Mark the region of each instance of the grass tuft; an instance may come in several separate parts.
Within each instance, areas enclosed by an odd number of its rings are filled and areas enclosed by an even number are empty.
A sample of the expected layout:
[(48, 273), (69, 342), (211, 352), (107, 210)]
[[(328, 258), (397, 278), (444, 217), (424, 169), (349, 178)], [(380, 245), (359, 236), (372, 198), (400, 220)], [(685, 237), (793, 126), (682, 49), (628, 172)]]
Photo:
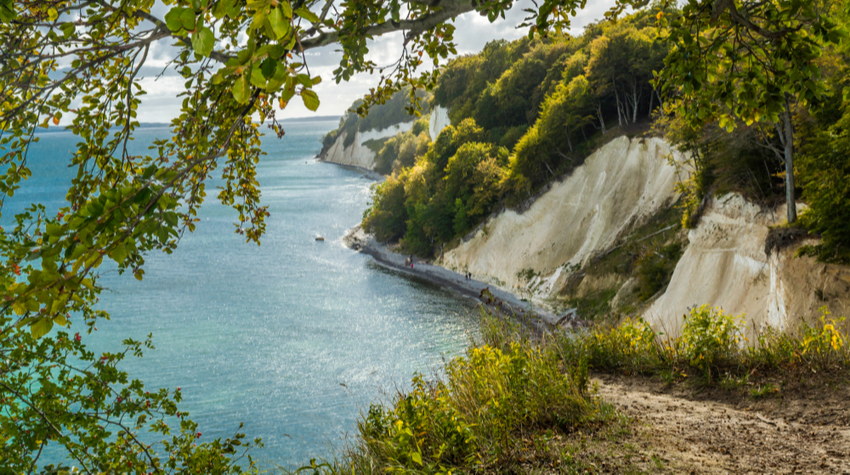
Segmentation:
[[(769, 328), (758, 333), (755, 342), (745, 338), (743, 316), (735, 317), (704, 305), (692, 309), (684, 319), (682, 333), (675, 339), (656, 331), (642, 319), (625, 319), (616, 325), (605, 326), (599, 325), (577, 337), (565, 335), (560, 338), (561, 350), (568, 360), (583, 361), (593, 370), (633, 374), (658, 375), (668, 383), (694, 375), (701, 384), (707, 385), (719, 382), (722, 387), (733, 388), (747, 386), (749, 376), (758, 371), (765, 373), (778, 372), (793, 368), (819, 371), (850, 370), (850, 347), (847, 343), (848, 336), (842, 328), (843, 318), (833, 318), (825, 306), (822, 310), (822, 315), (818, 324), (813, 326), (804, 323), (797, 332), (783, 333)], [(766, 390), (755, 396), (760, 397), (776, 391)]]

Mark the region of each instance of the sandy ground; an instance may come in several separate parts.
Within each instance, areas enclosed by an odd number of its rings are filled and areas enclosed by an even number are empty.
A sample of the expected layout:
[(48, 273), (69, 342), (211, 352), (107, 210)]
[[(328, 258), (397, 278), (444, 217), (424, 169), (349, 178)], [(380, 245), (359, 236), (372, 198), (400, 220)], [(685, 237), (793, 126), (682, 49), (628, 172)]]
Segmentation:
[[(807, 473), (850, 474), (850, 389), (845, 382), (836, 384), (821, 380), (814, 388), (802, 383), (797, 387), (785, 387), (776, 395), (758, 401), (747, 394), (718, 390), (698, 394), (692, 389), (672, 389), (655, 380), (607, 376), (596, 379), (600, 396), (633, 419), (633, 433), (618, 445), (634, 444), (636, 450), (630, 457), (657, 460), (648, 471), (658, 473), (701, 473), (712, 474), (735, 473)], [(618, 473), (614, 462), (611, 469), (601, 472)]]

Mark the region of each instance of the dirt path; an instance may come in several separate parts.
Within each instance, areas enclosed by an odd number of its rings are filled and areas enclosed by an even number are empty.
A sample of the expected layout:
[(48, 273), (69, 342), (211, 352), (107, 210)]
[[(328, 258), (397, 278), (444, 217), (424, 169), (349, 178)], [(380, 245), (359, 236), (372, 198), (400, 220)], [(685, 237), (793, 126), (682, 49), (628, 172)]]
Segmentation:
[(684, 390), (672, 390), (655, 381), (638, 378), (603, 377), (595, 380), (599, 385), (599, 392), (603, 399), (634, 419), (633, 435), (622, 443), (633, 443), (641, 456), (654, 457), (660, 461), (651, 471), (663, 473), (809, 473), (850, 474), (850, 391), (845, 384), (839, 388), (807, 391), (790, 389), (781, 396), (756, 401), (746, 395), (720, 397), (716, 394), (689, 394)]

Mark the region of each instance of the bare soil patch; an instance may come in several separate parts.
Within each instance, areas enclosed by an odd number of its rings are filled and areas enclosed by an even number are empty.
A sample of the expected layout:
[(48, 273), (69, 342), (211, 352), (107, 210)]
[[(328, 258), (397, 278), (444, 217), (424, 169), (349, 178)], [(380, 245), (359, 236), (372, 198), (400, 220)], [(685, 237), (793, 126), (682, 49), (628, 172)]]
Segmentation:
[[(598, 473), (642, 472), (669, 473), (809, 473), (850, 474), (850, 387), (846, 382), (846, 375), (813, 375), (809, 378), (785, 384), (771, 396), (754, 399), (748, 392), (717, 389), (699, 391), (689, 386), (664, 384), (658, 380), (640, 377), (599, 376), (595, 381), (599, 388), (599, 395), (631, 419), (630, 430), (620, 436), (616, 443), (622, 449), (613, 451), (606, 463), (610, 469), (597, 465)], [(605, 441), (598, 446), (604, 451)]]

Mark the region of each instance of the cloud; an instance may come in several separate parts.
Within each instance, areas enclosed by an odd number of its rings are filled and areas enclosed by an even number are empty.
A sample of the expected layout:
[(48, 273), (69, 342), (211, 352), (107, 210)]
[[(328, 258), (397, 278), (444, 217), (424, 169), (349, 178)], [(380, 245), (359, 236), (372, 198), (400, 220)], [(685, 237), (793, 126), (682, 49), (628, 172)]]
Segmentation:
[[(338, 67), (341, 56), (334, 45), (308, 52), (307, 59), (312, 75), (321, 75), (323, 81), (315, 89), (321, 100), (320, 108), (314, 113), (305, 108), (297, 96), (293, 99), (286, 109), (278, 114), (279, 118), (304, 117), (314, 115), (342, 115), (354, 101), (362, 97), (379, 82), (380, 73), (370, 74), (362, 73), (354, 76), (349, 81), (336, 84), (333, 78), (333, 70)], [(182, 88), (183, 79), (170, 69), (155, 82), (154, 75), (161, 73), (176, 49), (165, 42), (159, 42), (150, 52), (147, 64), (142, 73), (146, 75), (143, 84), (148, 94), (144, 99), (138, 116), (142, 122), (164, 122), (179, 115), (180, 100), (174, 100)], [(528, 14), (522, 9), (534, 7), (531, 0), (520, 0), (506, 14), (506, 18), (491, 23), (484, 17), (475, 12), (466, 13), (454, 20), (457, 49), (459, 54), (475, 53), (483, 49), (487, 42), (499, 39), (514, 40), (527, 35), (527, 28), (517, 28)], [(370, 40), (368, 58), (380, 66), (389, 65), (397, 61), (402, 52), (401, 32)], [(614, 0), (603, 0), (590, 3), (573, 18), (571, 34), (580, 34), (586, 25), (603, 17), (604, 13), (614, 4)]]

